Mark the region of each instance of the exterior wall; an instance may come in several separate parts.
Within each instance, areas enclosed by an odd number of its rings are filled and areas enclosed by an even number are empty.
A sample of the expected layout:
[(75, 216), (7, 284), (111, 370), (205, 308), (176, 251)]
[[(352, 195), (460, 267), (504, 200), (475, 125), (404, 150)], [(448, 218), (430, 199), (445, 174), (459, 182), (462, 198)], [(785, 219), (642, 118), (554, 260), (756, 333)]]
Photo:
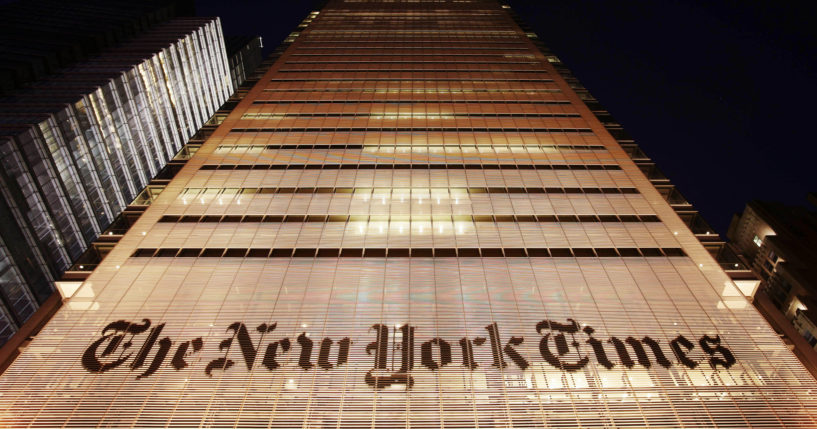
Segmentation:
[(30, 317), (31, 313), (54, 292), (53, 282), (86, 250), (88, 246), (121, 212), (232, 93), (219, 19), (176, 19), (160, 26), (114, 51), (69, 70), (12, 99), (0, 100), (4, 128), (0, 134), (2, 212), (3, 250), (0, 254), (0, 266), (7, 267), (0, 279), (0, 305), (6, 308), (0, 313), (0, 345)]
[(234, 36), (226, 39), (230, 70), (230, 75), (233, 87), (237, 89), (253, 72), (258, 67), (262, 61), (262, 39), (258, 36)]
[(734, 219), (729, 234), (736, 247), (751, 263), (752, 270), (764, 281), (753, 298), (754, 303), (769, 322), (794, 349), (797, 355), (808, 369), (817, 377), (817, 354), (815, 348), (817, 332), (814, 323), (817, 306), (813, 293), (814, 275), (810, 271), (813, 266), (814, 255), (809, 248), (817, 232), (814, 214), (802, 207), (788, 207), (782, 204), (753, 201), (748, 204), (742, 214)]
[(730, 239), (746, 256), (750, 262), (754, 261), (758, 255), (761, 247), (757, 245), (755, 236), (762, 241), (769, 235), (774, 235), (775, 233), (769, 225), (748, 205), (738, 220), (736, 220), (734, 227), (730, 225)]
[(804, 312), (798, 311), (794, 320), (794, 324), (798, 331), (807, 341), (813, 350), (817, 350), (817, 326), (806, 316)]
[(494, 2), (332, 2), (311, 17), (292, 45), (194, 155), (103, 262), (0, 379), (0, 423), (10, 425), (55, 426), (270, 427), (814, 427), (817, 423), (814, 380), (744, 297), (657, 190), (500, 6)]

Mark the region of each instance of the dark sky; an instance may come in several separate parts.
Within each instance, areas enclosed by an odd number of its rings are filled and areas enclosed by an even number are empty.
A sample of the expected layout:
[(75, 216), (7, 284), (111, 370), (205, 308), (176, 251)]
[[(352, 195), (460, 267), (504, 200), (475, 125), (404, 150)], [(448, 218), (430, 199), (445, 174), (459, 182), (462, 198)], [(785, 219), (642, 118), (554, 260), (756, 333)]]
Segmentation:
[(195, 0), (196, 13), (200, 16), (220, 16), (225, 35), (261, 35), (264, 46), (264, 52), (265, 56), (272, 52), (283, 40), (312, 10), (319, 10), (320, 1), (313, 0)]
[[(510, 0), (514, 9), (614, 116), (717, 231), (725, 233), (732, 214), (740, 211), (750, 199), (776, 200), (795, 205), (806, 205), (805, 193), (817, 190), (817, 180), (811, 127), (817, 120), (817, 30), (812, 22), (817, 16), (817, 3), (725, 1), (687, 2), (674, 1)], [(196, 1), (199, 15), (221, 15), (226, 34), (262, 34), (267, 50), (274, 48), (318, 2), (312, 1)]]
[(713, 227), (724, 234), (733, 212), (740, 212), (749, 199), (779, 200), (794, 205), (805, 205), (806, 192), (817, 191), (814, 152), (815, 137), (809, 127), (815, 123), (815, 101), (817, 97), (817, 33), (813, 22), (817, 15), (817, 4), (791, 2), (707, 1), (545, 1), (510, 1), (514, 8), (603, 105), (608, 109)]

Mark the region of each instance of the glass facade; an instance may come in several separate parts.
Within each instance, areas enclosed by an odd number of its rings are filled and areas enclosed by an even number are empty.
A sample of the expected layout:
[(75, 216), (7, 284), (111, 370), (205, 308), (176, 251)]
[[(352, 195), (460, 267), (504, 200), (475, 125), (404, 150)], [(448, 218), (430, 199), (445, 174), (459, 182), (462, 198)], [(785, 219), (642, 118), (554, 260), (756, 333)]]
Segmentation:
[(0, 425), (35, 427), (525, 427), (815, 427), (816, 382), (754, 309), (660, 193), (497, 1), (335, 1), (306, 18), (287, 50), (192, 157), (112, 251), (0, 379)]
[(114, 50), (65, 70), (59, 75), (33, 84), (32, 88), (0, 101), (2, 116), (0, 134), (0, 191), (3, 197), (0, 206), (0, 270), (0, 345), (5, 342), (54, 291), (53, 283), (96, 239), (232, 93), (219, 19), (180, 18), (160, 25)]
[(263, 61), (262, 50), (262, 41), (260, 36), (234, 36), (230, 37), (225, 37), (226, 48), (229, 61), (231, 81), (234, 88), (239, 88), (244, 82)]

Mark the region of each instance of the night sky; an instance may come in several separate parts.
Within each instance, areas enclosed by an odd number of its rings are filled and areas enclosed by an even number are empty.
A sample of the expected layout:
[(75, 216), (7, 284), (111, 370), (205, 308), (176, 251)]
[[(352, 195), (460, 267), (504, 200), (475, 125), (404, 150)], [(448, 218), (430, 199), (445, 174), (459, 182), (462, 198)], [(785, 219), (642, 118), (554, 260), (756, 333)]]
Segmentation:
[[(511, 0), (513, 8), (636, 140), (641, 147), (718, 232), (725, 234), (733, 213), (740, 212), (750, 199), (776, 200), (795, 205), (806, 205), (805, 193), (817, 190), (813, 144), (816, 140), (809, 129), (817, 120), (817, 31), (812, 23), (817, 14), (817, 3), (720, 1), (706, 2), (657, 1)], [(198, 15), (221, 16), (225, 34), (262, 34), (267, 52), (271, 50), (315, 7), (316, 1), (223, 1), (196, 1)]]

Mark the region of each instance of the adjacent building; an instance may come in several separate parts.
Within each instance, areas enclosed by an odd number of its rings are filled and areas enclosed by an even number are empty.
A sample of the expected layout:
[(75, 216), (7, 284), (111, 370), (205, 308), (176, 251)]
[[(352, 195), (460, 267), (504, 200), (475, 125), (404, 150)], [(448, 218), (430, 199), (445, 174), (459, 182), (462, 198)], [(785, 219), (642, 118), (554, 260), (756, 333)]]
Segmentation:
[[(817, 286), (817, 250), (812, 246), (817, 240), (817, 211), (801, 206), (791, 206), (780, 203), (761, 201), (749, 202), (742, 214), (734, 216), (728, 235), (732, 244), (749, 262), (753, 270), (763, 281), (761, 288), (755, 293), (753, 300), (758, 309), (775, 329), (787, 342), (808, 369), (817, 377)], [(810, 201), (817, 203), (814, 195), (810, 195)]]
[(144, 0), (137, 2), (122, 0), (28, 0), (11, 2), (0, 6), (0, 73), (0, 95), (5, 95), (26, 85), (60, 72), (64, 68), (76, 65), (147, 31), (154, 26), (176, 17), (194, 15), (194, 2), (190, 0)]
[(143, 34), (92, 59), (73, 65), (0, 99), (0, 220), (0, 327), (0, 344), (6, 342), (55, 291), (54, 283), (88, 247), (121, 213), (227, 99), (233, 91), (220, 24), (217, 18), (176, 18), (153, 26)]
[(262, 52), (262, 40), (260, 36), (231, 36), (225, 37), (226, 49), (229, 61), (231, 81), (234, 88), (240, 87), (244, 82), (263, 61)]
[(764, 320), (668, 200), (643, 172), (561, 73), (562, 66), (516, 23), (505, 4), (494, 1), (332, 1), (306, 18), (281, 55), (174, 176), (88, 278), (78, 283), (63, 307), (0, 378), (0, 424), (12, 426), (249, 427), (814, 427), (817, 423), (816, 381)]

